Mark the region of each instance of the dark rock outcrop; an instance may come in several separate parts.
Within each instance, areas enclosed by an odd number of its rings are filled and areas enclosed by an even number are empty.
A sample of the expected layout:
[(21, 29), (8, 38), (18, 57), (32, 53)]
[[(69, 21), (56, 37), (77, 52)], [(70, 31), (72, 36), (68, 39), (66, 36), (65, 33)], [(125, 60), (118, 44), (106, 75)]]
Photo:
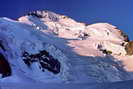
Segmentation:
[(47, 18), (51, 20), (52, 21), (58, 21), (59, 20), (56, 14), (52, 12), (48, 11), (42, 11), (44, 10), (40, 11), (39, 10), (37, 11), (30, 12), (26, 15), (30, 16), (34, 16), (38, 18)]
[(125, 49), (127, 53), (127, 55), (133, 55), (133, 41), (128, 42), (125, 46)]
[(126, 34), (122, 31), (120, 29), (121, 35), (124, 37), (124, 41), (129, 42), (129, 38), (127, 34)]
[(58, 74), (60, 71), (60, 66), (61, 68), (60, 62), (56, 59), (53, 58), (47, 51), (43, 50), (44, 51), (40, 51), (40, 53), (35, 54), (31, 54), (31, 56), (28, 52), (24, 52), (23, 55), (24, 59), (23, 60), (25, 64), (29, 67), (30, 67), (33, 62), (38, 62), (40, 66), (40, 68), (44, 73), (45, 69), (46, 69), (51, 72), (55, 74)]
[(2, 54), (0, 54), (0, 74), (2, 74), (2, 77), (6, 77), (11, 75), (11, 70), (10, 66), (8, 62)]

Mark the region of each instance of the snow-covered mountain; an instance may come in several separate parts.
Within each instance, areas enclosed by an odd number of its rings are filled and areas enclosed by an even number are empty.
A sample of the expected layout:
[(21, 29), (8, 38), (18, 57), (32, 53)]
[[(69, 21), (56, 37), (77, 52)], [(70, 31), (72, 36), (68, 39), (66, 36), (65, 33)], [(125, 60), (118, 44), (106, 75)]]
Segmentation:
[(133, 78), (132, 69), (133, 71), (132, 60), (132, 56), (127, 54), (125, 47), (129, 40), (127, 35), (126, 35), (120, 30), (117, 27), (107, 23), (86, 24), (84, 23), (78, 22), (66, 16), (57, 14), (49, 11), (35, 11), (28, 14), (19, 18), (18, 21), (12, 20), (8, 18), (0, 18), (0, 59), (1, 57), (0, 64), (1, 82), (32, 82), (55, 83), (91, 83), (114, 82), (128, 80), (132, 80)]

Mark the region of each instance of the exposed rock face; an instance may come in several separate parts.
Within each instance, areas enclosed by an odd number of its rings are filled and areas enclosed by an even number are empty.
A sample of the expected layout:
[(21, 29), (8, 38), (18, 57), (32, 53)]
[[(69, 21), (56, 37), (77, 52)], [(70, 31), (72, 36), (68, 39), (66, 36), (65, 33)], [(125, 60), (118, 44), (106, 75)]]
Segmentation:
[(3, 78), (9, 76), (11, 76), (11, 69), (9, 64), (7, 60), (8, 59), (4, 59), (6, 58), (1, 54), (0, 55), (0, 73), (2, 76), (1, 77)]
[(41, 71), (45, 71), (46, 68), (47, 70), (54, 73), (55, 74), (59, 73), (60, 71), (60, 62), (56, 59), (55, 59), (50, 55), (49, 54), (47, 51), (43, 50), (44, 51), (40, 51), (40, 53), (36, 54), (31, 54), (30, 56), (28, 52), (24, 52), (23, 55), (24, 59), (22, 60), (26, 63), (24, 64), (28, 64), (26, 65), (30, 67), (33, 62), (39, 62), (40, 68), (43, 70)]
[(13, 70), (13, 74), (19, 77), (23, 77), (18, 74), (19, 72), (24, 76), (37, 81), (46, 82), (77, 82), (112, 82), (119, 81), (128, 80), (133, 78), (133, 76), (128, 73), (124, 68), (123, 63), (117, 57), (126, 57), (125, 47), (121, 44), (126, 42), (128, 40), (127, 36), (123, 35), (121, 31), (114, 26), (110, 24), (106, 23), (98, 23), (90, 25), (86, 25), (82, 23), (77, 22), (74, 20), (65, 16), (57, 14), (47, 11), (37, 11), (29, 13), (27, 16), (20, 17), (18, 21), (16, 21), (6, 18), (1, 18), (0, 21), (0, 53), (7, 56), (9, 64), (11, 64), (11, 69)]
[(32, 11), (34, 12), (30, 12), (26, 15), (30, 16), (34, 16), (38, 18), (48, 18), (52, 21), (58, 21), (59, 20), (58, 15), (52, 12), (48, 11)]
[(120, 29), (121, 35), (124, 37), (124, 41), (129, 42), (129, 38), (127, 34), (126, 34), (122, 31)]
[(125, 46), (125, 49), (127, 53), (127, 55), (133, 55), (133, 41), (129, 41)]

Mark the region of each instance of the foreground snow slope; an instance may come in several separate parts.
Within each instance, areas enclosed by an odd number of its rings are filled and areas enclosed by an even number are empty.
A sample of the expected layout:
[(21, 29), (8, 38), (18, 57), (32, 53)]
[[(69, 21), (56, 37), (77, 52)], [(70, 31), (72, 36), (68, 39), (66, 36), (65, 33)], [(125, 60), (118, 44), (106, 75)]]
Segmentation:
[(19, 84), (19, 86), (15, 86), (19, 83), (4, 83), (0, 84), (0, 88), (3, 89), (133, 89), (133, 82), (131, 79), (130, 81), (126, 81), (111, 83), (84, 83), (72, 84), (74, 83), (66, 84), (54, 83), (48, 84), (50, 83), (42, 84), (36, 84), (38, 83), (31, 84), (33, 83), (29, 84)]
[[(124, 45), (128, 42), (128, 37), (121, 31), (114, 26), (107, 23), (98, 23), (90, 25), (78, 22), (74, 20), (63, 15), (56, 14), (52, 12), (46, 11), (37, 11), (28, 14), (28, 15), (21, 17), (16, 21), (6, 18), (0, 18), (0, 54), (5, 57), (1, 59), (9, 62), (11, 69), (11, 76), (7, 76), (9, 75), (8, 71), (4, 72), (5, 71), (1, 67), (0, 72), (3, 78), (0, 79), (1, 82), (4, 83), (8, 82), (9, 83), (21, 83), (25, 81), (30, 82), (56, 83), (85, 83), (108, 82), (112, 82), (129, 80), (133, 79), (133, 75), (129, 70), (129, 64), (126, 60), (129, 56), (126, 55), (126, 51)], [(130, 55), (130, 59), (133, 57)], [(132, 68), (130, 66), (130, 71)]]

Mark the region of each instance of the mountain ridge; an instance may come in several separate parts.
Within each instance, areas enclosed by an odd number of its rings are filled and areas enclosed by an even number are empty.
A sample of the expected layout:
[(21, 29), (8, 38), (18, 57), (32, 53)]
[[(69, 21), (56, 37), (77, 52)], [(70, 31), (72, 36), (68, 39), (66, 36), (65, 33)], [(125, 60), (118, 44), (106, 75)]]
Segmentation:
[[(18, 21), (13, 20), (6, 18), (0, 18), (0, 40), (1, 44), (0, 48), (0, 52), (5, 58), (3, 59), (8, 61), (12, 70), (11, 76), (9, 78), (11, 82), (14, 78), (19, 79), (13, 81), (20, 81), (18, 82), (24, 81), (22, 77), (28, 77), (32, 81), (34, 80), (40, 82), (52, 83), (53, 82), (67, 83), (97, 82), (112, 82), (129, 80), (133, 78), (133, 74), (128, 71), (129, 67), (127, 61), (132, 59), (132, 56), (128, 55), (125, 49), (125, 45), (127, 44), (129, 40), (128, 36), (124, 34), (121, 30), (117, 29), (117, 27), (107, 23), (98, 23), (90, 25), (87, 25), (83, 23), (77, 22), (70, 18), (63, 15), (56, 14), (52, 12), (46, 11), (35, 11), (28, 14), (19, 18)], [(6, 82), (9, 77), (0, 79), (2, 82)], [(53, 74), (56, 70), (57, 74)], [(40, 53), (43, 51), (45, 53)], [(130, 66), (131, 70), (133, 68)]]

